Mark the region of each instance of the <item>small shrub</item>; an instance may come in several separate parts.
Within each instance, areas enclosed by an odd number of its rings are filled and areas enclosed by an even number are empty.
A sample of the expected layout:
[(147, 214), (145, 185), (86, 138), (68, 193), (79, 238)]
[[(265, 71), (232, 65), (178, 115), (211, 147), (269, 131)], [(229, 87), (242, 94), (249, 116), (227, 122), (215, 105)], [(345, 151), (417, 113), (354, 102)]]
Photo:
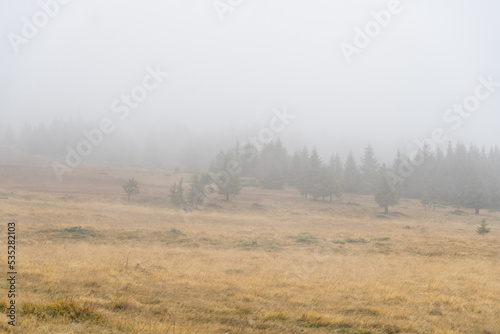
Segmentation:
[(319, 239), (319, 238), (309, 233), (303, 233), (297, 236), (289, 236), (289, 238), (294, 239), (298, 242), (301, 243), (308, 244), (317, 243)]
[(65, 301), (57, 301), (59, 302), (43, 304), (23, 303), (21, 307), (20, 313), (27, 316), (34, 316), (42, 320), (46, 321), (59, 318), (65, 318), (75, 322), (90, 322), (101, 323), (105, 320), (104, 317), (93, 308), (89, 306), (81, 306), (73, 301), (69, 302)]
[(345, 242), (350, 243), (367, 243), (368, 241), (366, 239), (362, 238), (356, 239), (352, 238), (349, 238), (345, 239)]
[(78, 239), (81, 238), (91, 237), (95, 237), (96, 235), (95, 231), (89, 228), (83, 228), (80, 226), (75, 226), (73, 227), (64, 229), (63, 232), (66, 236), (67, 237)]
[(376, 238), (370, 239), (373, 241), (387, 241), (391, 239), (390, 237), (379, 237), (381, 238)]
[(180, 239), (168, 240), (164, 243), (167, 245), (176, 244), (181, 244), (188, 243), (193, 241), (193, 239), (189, 238), (184, 238)]
[(261, 246), (258, 243), (258, 241), (250, 241), (252, 242), (247, 242), (242, 244), (241, 247), (244, 249), (248, 250), (258, 248)]
[(84, 239), (90, 237), (95, 238), (93, 237), (98, 237), (98, 233), (96, 233), (93, 229), (89, 228), (83, 228), (80, 226), (73, 226), (73, 227), (61, 229), (50, 229), (40, 230), (39, 232), (44, 234), (48, 234), (55, 238), (74, 239)]
[(438, 316), (442, 316), (444, 314), (441, 311), (437, 309), (434, 309), (430, 311), (429, 314), (432, 315)]
[(186, 234), (180, 230), (175, 228), (172, 228), (171, 230), (167, 232), (169, 234), (173, 236), (185, 236)]
[(483, 236), (491, 231), (491, 230), (492, 229), (488, 228), (488, 224), (485, 219), (482, 219), (479, 227), (477, 227), (476, 231), (479, 235), (483, 235)]
[(118, 312), (131, 309), (132, 307), (132, 306), (128, 301), (124, 300), (120, 300), (115, 302), (111, 305), (111, 307), (112, 311), (117, 312)]
[(243, 273), (243, 270), (241, 269), (230, 269), (223, 271), (228, 274), (239, 274)]
[(122, 187), (128, 198), (128, 202), (130, 202), (130, 199), (132, 195), (135, 195), (140, 193), (140, 189), (138, 184), (136, 180), (134, 178), (130, 178), (127, 183), (122, 185)]
[(332, 240), (331, 242), (334, 244), (345, 244), (345, 242), (341, 240)]

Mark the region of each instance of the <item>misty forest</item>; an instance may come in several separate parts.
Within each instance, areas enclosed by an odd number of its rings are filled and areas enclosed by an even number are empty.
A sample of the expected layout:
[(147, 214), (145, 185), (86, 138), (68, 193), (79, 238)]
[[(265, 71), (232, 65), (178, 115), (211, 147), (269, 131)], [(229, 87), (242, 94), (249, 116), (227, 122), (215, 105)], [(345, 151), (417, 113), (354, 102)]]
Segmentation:
[[(379, 204), (383, 207), (395, 205), (400, 197), (420, 199), (425, 208), (439, 203), (474, 209), (476, 214), (482, 209), (500, 210), (500, 151), (497, 146), (488, 149), (471, 145), (467, 147), (459, 142), (454, 145), (450, 142), (444, 151), (438, 148), (434, 150), (426, 143), (409, 157), (398, 151), (392, 161), (383, 164), (377, 157), (372, 146), (368, 144), (360, 157), (355, 157), (351, 151), (344, 160), (337, 154), (325, 158), (320, 156), (315, 148), (305, 148), (290, 155), (280, 139), (263, 146), (261, 150), (249, 143), (242, 147), (237, 143), (233, 148), (218, 152), (209, 165), (202, 165), (197, 158), (206, 154), (196, 145), (190, 146), (177, 145), (177, 160), (173, 160), (171, 143), (166, 136), (160, 140), (150, 138), (140, 147), (126, 134), (122, 134), (100, 152), (96, 152), (91, 162), (115, 167), (142, 166), (166, 169), (170, 166), (195, 173), (190, 180), (191, 187), (196, 187), (199, 172), (211, 172), (214, 177), (206, 176), (207, 181), (197, 190), (204, 195), (212, 183), (229, 201), (229, 195), (237, 195), (243, 183), (268, 189), (283, 189), (285, 185), (295, 188), (303, 197), (333, 201), (333, 197), (340, 197), (343, 192), (353, 194), (375, 195)], [(44, 155), (64, 159), (69, 153), (78, 156), (77, 152), (67, 148), (67, 143), (75, 145), (81, 140), (83, 123), (57, 121), (47, 127), (42, 124), (35, 127), (27, 125), (16, 135), (10, 127), (6, 128), (2, 142), (32, 155)], [(234, 168), (238, 173), (228, 173), (228, 168)], [(205, 200), (204, 196), (190, 204)], [(236, 167), (228, 167), (232, 161)]]

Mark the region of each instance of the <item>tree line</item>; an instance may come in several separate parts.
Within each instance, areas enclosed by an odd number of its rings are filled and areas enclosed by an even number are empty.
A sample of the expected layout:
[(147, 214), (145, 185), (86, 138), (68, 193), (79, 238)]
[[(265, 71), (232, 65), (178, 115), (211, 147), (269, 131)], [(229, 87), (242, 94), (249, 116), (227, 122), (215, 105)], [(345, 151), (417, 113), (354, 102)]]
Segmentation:
[[(467, 147), (461, 143), (451, 144), (444, 150), (438, 149), (432, 150), (425, 145), (419, 149), (415, 157), (409, 157), (398, 151), (391, 164), (381, 164), (371, 145), (367, 146), (359, 160), (351, 152), (344, 160), (335, 154), (324, 160), (315, 149), (305, 148), (290, 154), (279, 140), (266, 145), (259, 151), (249, 143), (243, 147), (237, 144), (233, 149), (217, 154), (210, 165), (206, 174), (199, 174), (196, 179), (189, 180), (189, 185), (196, 184), (195, 189), (182, 195), (200, 204), (208, 193), (217, 191), (227, 199), (239, 193), (243, 177), (246, 183), (256, 181), (256, 185), (270, 189), (282, 189), (286, 186), (296, 188), (303, 197), (331, 201), (345, 193), (373, 195), (385, 208), (396, 203), (400, 197), (421, 199), (424, 206), (434, 208), (437, 203), (473, 208), (477, 214), (482, 209), (500, 209), (500, 153), (497, 146), (488, 150), (471, 145)], [(216, 150), (212, 147), (180, 146), (179, 142), (193, 143), (192, 137), (184, 132), (158, 135), (152, 134), (141, 139), (132, 137), (124, 132), (118, 131), (89, 158), (94, 162), (109, 163), (116, 166), (127, 165), (156, 166), (160, 167), (182, 165), (195, 169), (205, 164)], [(43, 124), (32, 126), (27, 124), (16, 133), (8, 126), (1, 129), (0, 143), (18, 147), (30, 154), (53, 156), (64, 156), (68, 146), (82, 139), (82, 128), (92, 127), (78, 118), (68, 121), (57, 119), (47, 126)], [(417, 159), (419, 163), (408, 163), (412, 159)]]
[(400, 197), (420, 199), (425, 209), (434, 208), (437, 203), (474, 209), (476, 215), (482, 209), (500, 210), (500, 151), (497, 146), (489, 150), (479, 149), (473, 145), (466, 147), (463, 143), (449, 144), (445, 152), (439, 149), (432, 151), (425, 145), (416, 152), (415, 157), (409, 157), (400, 152), (397, 153), (391, 164), (381, 164), (370, 144), (366, 147), (358, 163), (352, 151), (344, 161), (337, 155), (332, 155), (326, 162), (315, 149), (304, 148), (290, 155), (280, 140), (265, 145), (260, 152), (250, 145), (241, 148), (238, 144), (233, 150), (221, 152), (214, 158), (207, 173), (194, 175), (191, 181), (190, 201), (197, 197), (197, 205), (201, 204), (209, 191), (215, 191), (212, 185), (228, 200), (239, 193), (242, 185), (242, 177), (248, 183), (268, 189), (283, 189), (287, 186), (293, 187), (303, 196), (314, 200), (333, 201), (344, 193), (373, 195), (378, 204), (387, 212), (389, 207), (398, 203)]

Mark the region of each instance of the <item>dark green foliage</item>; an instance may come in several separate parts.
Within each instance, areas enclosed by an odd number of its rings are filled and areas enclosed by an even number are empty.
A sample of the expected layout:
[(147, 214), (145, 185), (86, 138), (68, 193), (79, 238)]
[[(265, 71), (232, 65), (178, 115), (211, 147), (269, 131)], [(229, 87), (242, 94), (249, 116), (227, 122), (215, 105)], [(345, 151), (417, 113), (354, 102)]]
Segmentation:
[(137, 182), (134, 178), (130, 178), (127, 183), (122, 186), (124, 190), (128, 197), (128, 202), (130, 202), (130, 199), (131, 195), (139, 194), (140, 193), (140, 189)]
[(491, 230), (492, 229), (488, 228), (488, 224), (485, 219), (482, 219), (481, 222), (480, 226), (476, 229), (476, 231), (479, 235), (483, 235), (483, 236), (491, 231)]

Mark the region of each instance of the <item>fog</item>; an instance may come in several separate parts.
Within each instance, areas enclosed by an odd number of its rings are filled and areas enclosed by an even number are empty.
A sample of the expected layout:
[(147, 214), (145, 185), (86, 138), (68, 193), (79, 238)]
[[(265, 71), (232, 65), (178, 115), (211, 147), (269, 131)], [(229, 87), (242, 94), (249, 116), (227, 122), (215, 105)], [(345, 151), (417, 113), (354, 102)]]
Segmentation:
[[(105, 118), (113, 120), (116, 130), (110, 137), (147, 141), (152, 135), (171, 144), (161, 146), (173, 150), (191, 147), (192, 154), (201, 156), (199, 164), (205, 164), (211, 154), (257, 135), (261, 129), (268, 128), (276, 110), (285, 110), (296, 117), (277, 134), (290, 151), (314, 145), (324, 155), (339, 153), (344, 157), (352, 149), (358, 156), (367, 144), (372, 144), (378, 156), (389, 159), (397, 150), (410, 151), (417, 147), (416, 141), (432, 138), (433, 129), (440, 128), (448, 140), (490, 146), (500, 143), (500, 87), (495, 83), (500, 81), (500, 20), (500, 3), (493, 1), (456, 1), (443, 3), (402, 0), (390, 18), (366, 47), (356, 47), (357, 28), (362, 30), (375, 19), (371, 12), (388, 11), (391, 1), (292, 1), (288, 0), (218, 1), (70, 1), (66, 4), (44, 0), (52, 14), (31, 36), (26, 36), (26, 23), (43, 10), (37, 1), (0, 3), (1, 52), (0, 57), (0, 135), (10, 126), (19, 133), (28, 122), (35, 127), (42, 123), (49, 127), (55, 120), (81, 119), (90, 130)], [(150, 88), (142, 101), (128, 111), (116, 111), (126, 103), (112, 104), (144, 82), (147, 75)], [(482, 98), (472, 112), (447, 111), (477, 93), (479, 84)], [(345, 44), (358, 50), (346, 57)], [(150, 73), (156, 71), (160, 78), (154, 82)], [(98, 154), (105, 154), (106, 144)]]

